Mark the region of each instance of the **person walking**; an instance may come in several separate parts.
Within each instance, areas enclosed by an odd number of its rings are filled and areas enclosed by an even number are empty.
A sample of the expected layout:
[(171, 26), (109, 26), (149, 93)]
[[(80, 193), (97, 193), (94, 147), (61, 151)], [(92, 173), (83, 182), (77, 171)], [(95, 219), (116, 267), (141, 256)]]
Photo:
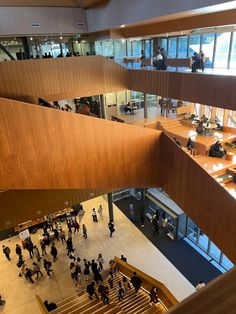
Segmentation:
[(93, 222), (98, 222), (97, 217), (96, 209), (94, 207), (92, 213)]
[(3, 252), (6, 257), (9, 261), (11, 260), (10, 257), (10, 252), (11, 252), (9, 247), (4, 245), (1, 247), (3, 248)]
[(22, 256), (22, 250), (19, 244), (16, 244), (16, 248), (15, 251), (19, 258)]
[(84, 273), (85, 279), (87, 282), (90, 274), (90, 270), (89, 268), (90, 266), (90, 262), (85, 259), (84, 260)]
[(44, 266), (44, 267), (49, 278), (50, 276), (50, 272), (52, 272), (51, 265), (52, 267), (52, 263), (51, 262), (46, 260), (46, 259), (43, 260)]
[(140, 221), (141, 227), (144, 227), (145, 218), (145, 214), (144, 210), (141, 210), (140, 217)]
[(124, 295), (125, 295), (125, 291), (124, 287), (121, 282), (120, 280), (118, 283), (118, 285), (116, 290), (117, 296), (119, 301), (123, 301)]
[(108, 283), (109, 283), (110, 289), (113, 289), (113, 284), (114, 278), (113, 273), (114, 272), (110, 271), (107, 279)]
[(142, 281), (141, 278), (138, 277), (136, 272), (134, 272), (132, 278), (131, 277), (131, 282), (135, 290), (135, 293), (138, 294), (139, 289), (140, 289)]
[(40, 269), (39, 265), (37, 263), (33, 262), (33, 265), (32, 274), (37, 274), (36, 280), (37, 278), (38, 280), (39, 274), (42, 276), (43, 276), (43, 274)]
[(60, 232), (60, 238), (62, 242), (66, 242), (65, 234), (65, 230), (61, 229)]
[(135, 217), (134, 206), (131, 202), (131, 204), (129, 204), (129, 210), (130, 220), (133, 222), (135, 222)]
[(41, 258), (40, 255), (38, 248), (36, 245), (34, 245), (33, 250), (34, 255), (36, 258), (38, 262), (39, 262)]
[(53, 257), (53, 262), (55, 262), (57, 258), (57, 250), (55, 246), (55, 243), (52, 243), (51, 248), (51, 252), (50, 252)]
[(95, 282), (93, 281), (88, 285), (87, 286), (86, 290), (89, 295), (89, 299), (92, 300), (93, 300), (93, 298), (94, 294), (97, 299), (98, 297), (96, 293), (95, 284)]
[(46, 248), (46, 244), (44, 240), (41, 240), (40, 243), (42, 254), (42, 256), (47, 255)]
[(26, 243), (26, 249), (28, 250), (30, 258), (33, 258), (33, 253), (34, 255), (33, 248), (33, 244), (31, 240), (28, 240)]
[(94, 275), (98, 270), (98, 265), (93, 258), (91, 265), (91, 269)]
[(112, 237), (112, 235), (115, 231), (114, 224), (111, 220), (108, 224), (108, 227), (110, 231), (110, 237)]
[(99, 264), (99, 270), (102, 271), (103, 269), (104, 260), (101, 253), (99, 253), (98, 256), (97, 261)]
[(33, 284), (34, 282), (32, 278), (32, 273), (31, 269), (27, 268), (25, 269), (26, 271), (25, 272), (25, 276), (26, 280), (27, 280), (31, 283)]
[(86, 239), (87, 239), (87, 229), (84, 223), (82, 226), (83, 234), (83, 238)]
[(98, 214), (99, 212), (100, 219), (103, 219), (103, 208), (101, 204), (98, 209)]
[(123, 276), (122, 281), (123, 286), (125, 290), (125, 294), (129, 293), (128, 292), (129, 289), (130, 291), (131, 287), (131, 286), (129, 282), (125, 276)]
[(79, 233), (80, 226), (76, 219), (76, 217), (73, 224), (74, 230), (74, 235), (76, 232)]
[(74, 252), (73, 244), (72, 239), (73, 238), (68, 237), (67, 242), (66, 240), (67, 246), (67, 252), (68, 250), (67, 254), (68, 256), (72, 253)]
[(150, 292), (150, 305), (153, 305), (154, 302), (155, 304), (158, 303), (159, 299), (158, 301), (158, 289), (156, 287), (152, 287), (151, 291)]

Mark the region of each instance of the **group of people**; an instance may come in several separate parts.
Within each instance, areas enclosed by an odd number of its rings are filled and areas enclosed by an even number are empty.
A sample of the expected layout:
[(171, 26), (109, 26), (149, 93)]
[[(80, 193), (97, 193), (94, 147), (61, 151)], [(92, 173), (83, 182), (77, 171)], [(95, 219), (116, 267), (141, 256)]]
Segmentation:
[(226, 150), (223, 148), (221, 143), (219, 142), (221, 141), (216, 141), (210, 148), (209, 152), (209, 156), (212, 157), (224, 158), (226, 154)]
[(195, 52), (194, 53), (192, 59), (192, 73), (197, 72), (197, 70), (201, 70), (202, 72), (204, 71), (205, 55), (203, 51), (201, 49), (199, 53)]
[(171, 98), (161, 97), (163, 98), (159, 99), (159, 104), (161, 108), (161, 115), (164, 116), (168, 117), (169, 115), (169, 113), (173, 106)]
[(165, 49), (162, 47), (158, 47), (157, 53), (153, 60), (153, 64), (157, 71), (158, 70), (166, 70), (167, 67), (166, 64), (167, 55)]
[(129, 102), (125, 105), (124, 110), (127, 115), (128, 111), (130, 114), (130, 115), (134, 114), (134, 110), (138, 109), (136, 108), (138, 107), (131, 102)]

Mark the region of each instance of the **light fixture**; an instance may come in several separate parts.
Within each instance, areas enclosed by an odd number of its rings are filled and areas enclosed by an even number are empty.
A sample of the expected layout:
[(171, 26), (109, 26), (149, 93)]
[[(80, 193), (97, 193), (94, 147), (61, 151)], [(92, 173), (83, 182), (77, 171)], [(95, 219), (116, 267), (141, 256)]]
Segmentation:
[(127, 25), (123, 24), (119, 27), (123, 28)]
[(61, 41), (63, 38), (61, 35), (60, 37)]
[(122, 43), (125, 43), (125, 39), (123, 37), (121, 40)]
[(31, 42), (33, 39), (33, 37), (30, 37)]

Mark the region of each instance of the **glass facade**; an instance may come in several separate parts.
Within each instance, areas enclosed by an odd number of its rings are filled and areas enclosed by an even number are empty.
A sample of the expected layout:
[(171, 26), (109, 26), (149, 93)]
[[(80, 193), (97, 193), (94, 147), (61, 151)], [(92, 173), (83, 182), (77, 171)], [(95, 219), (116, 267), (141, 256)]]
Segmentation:
[(234, 31), (233, 36), (232, 46), (231, 55), (230, 64), (230, 68), (236, 68), (236, 34)]
[(188, 37), (186, 36), (180, 36), (178, 39), (178, 53), (177, 57), (180, 58), (185, 58), (187, 57), (188, 43)]
[(228, 60), (230, 43), (231, 33), (229, 32), (227, 33), (217, 34), (216, 37), (216, 43), (215, 56), (214, 67), (221, 68), (227, 68), (228, 64)]
[(187, 220), (186, 236), (209, 257), (212, 264), (216, 265), (215, 262), (225, 270), (225, 271), (231, 269), (234, 265), (212, 241), (204, 234), (192, 220), (188, 217)]
[(213, 66), (213, 56), (215, 41), (215, 34), (203, 34), (202, 36), (201, 49), (204, 52), (206, 60), (205, 65), (206, 68), (212, 68)]
[(169, 58), (176, 58), (177, 54), (177, 37), (172, 37), (168, 38), (168, 53), (167, 53)]
[(194, 52), (199, 52), (200, 50), (201, 35), (190, 35), (189, 38), (188, 56), (189, 57), (193, 56)]

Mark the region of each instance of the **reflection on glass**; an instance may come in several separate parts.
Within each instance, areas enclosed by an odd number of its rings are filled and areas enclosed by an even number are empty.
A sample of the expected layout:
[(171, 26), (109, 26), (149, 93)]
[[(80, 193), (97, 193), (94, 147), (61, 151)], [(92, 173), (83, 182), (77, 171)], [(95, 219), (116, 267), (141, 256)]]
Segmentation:
[(205, 55), (205, 67), (208, 68), (212, 68), (213, 66), (213, 55), (215, 38), (215, 34), (203, 34), (202, 37), (202, 48), (203, 52)]
[(188, 57), (192, 57), (195, 51), (196, 52), (198, 53), (200, 50), (200, 35), (191, 35), (189, 38), (189, 44)]
[(225, 109), (219, 108), (217, 108), (216, 111), (216, 118), (217, 122), (221, 124), (222, 126), (223, 124), (224, 110)]
[(184, 37), (179, 37), (178, 44), (178, 58), (186, 58), (187, 56), (187, 46), (188, 40), (187, 36), (182, 36)]
[(236, 32), (234, 32), (233, 35), (232, 49), (231, 53), (230, 68), (236, 68)]
[(199, 246), (203, 251), (207, 252), (209, 242), (209, 238), (201, 231), (200, 231), (198, 243)]
[(230, 110), (228, 116), (228, 125), (234, 127), (236, 126), (236, 111)]
[(223, 68), (227, 68), (228, 62), (228, 57), (230, 42), (231, 33), (229, 32), (225, 33), (221, 33), (217, 34), (216, 46), (215, 55), (214, 67)]
[(170, 37), (168, 40), (168, 57), (171, 58), (176, 58), (177, 38), (175, 37)]
[(103, 55), (106, 56), (113, 56), (113, 41), (104, 41), (103, 43), (102, 41), (102, 45)]

